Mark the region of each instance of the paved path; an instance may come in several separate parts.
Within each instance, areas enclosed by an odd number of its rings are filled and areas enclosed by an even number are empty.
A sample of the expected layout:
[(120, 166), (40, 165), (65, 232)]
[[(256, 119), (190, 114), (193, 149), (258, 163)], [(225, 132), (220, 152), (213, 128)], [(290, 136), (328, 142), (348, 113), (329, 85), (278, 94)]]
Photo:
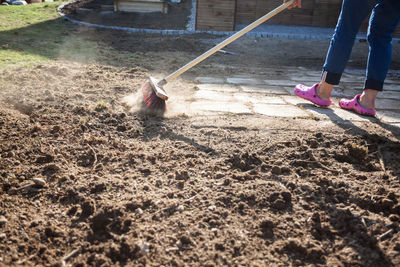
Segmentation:
[(262, 73), (250, 75), (246, 74), (229, 77), (196, 77), (197, 90), (194, 94), (190, 107), (191, 112), (197, 114), (218, 114), (222, 113), (245, 114), (260, 114), (275, 117), (288, 117), (307, 118), (336, 121), (351, 121), (358, 122), (379, 120), (385, 123), (400, 127), (400, 72), (394, 72), (390, 73), (384, 87), (384, 92), (380, 94), (377, 100), (377, 119), (360, 116), (354, 113), (341, 109), (338, 104), (340, 97), (351, 97), (362, 91), (363, 81), (363, 70), (348, 70), (343, 74), (341, 83), (333, 94), (334, 105), (329, 108), (320, 108), (305, 100), (293, 95), (293, 87), (300, 82), (310, 86), (320, 79), (320, 72), (301, 68), (269, 69), (264, 69)]

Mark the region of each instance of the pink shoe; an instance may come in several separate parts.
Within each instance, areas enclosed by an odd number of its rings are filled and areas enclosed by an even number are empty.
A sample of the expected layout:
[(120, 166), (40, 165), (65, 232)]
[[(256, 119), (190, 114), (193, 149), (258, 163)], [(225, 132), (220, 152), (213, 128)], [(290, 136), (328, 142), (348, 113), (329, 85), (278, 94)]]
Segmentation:
[(294, 93), (298, 96), (302, 98), (310, 101), (315, 104), (319, 106), (325, 107), (329, 106), (333, 102), (325, 100), (324, 100), (319, 97), (316, 92), (316, 89), (319, 84), (317, 83), (310, 87), (304, 86), (306, 85), (299, 84), (295, 86)]
[(352, 110), (357, 113), (361, 115), (372, 116), (373, 118), (376, 114), (376, 111), (373, 109), (369, 109), (364, 107), (360, 105), (359, 101), (361, 94), (357, 94), (353, 99), (349, 100), (350, 99), (341, 99), (339, 103), (340, 107), (347, 110)]

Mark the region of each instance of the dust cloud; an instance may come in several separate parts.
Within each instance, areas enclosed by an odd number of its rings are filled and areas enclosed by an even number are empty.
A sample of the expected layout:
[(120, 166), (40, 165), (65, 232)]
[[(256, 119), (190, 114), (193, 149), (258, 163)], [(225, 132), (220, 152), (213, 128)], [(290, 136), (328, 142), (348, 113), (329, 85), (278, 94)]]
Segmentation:
[[(181, 117), (191, 116), (194, 114), (190, 107), (192, 102), (194, 101), (193, 94), (195, 85), (181, 79), (177, 79), (164, 87), (170, 99), (166, 101), (166, 112), (162, 115), (166, 118)], [(137, 113), (147, 113), (148, 111), (144, 104), (142, 90), (139, 90), (136, 92), (128, 95), (122, 98), (121, 102), (129, 108), (130, 112)]]

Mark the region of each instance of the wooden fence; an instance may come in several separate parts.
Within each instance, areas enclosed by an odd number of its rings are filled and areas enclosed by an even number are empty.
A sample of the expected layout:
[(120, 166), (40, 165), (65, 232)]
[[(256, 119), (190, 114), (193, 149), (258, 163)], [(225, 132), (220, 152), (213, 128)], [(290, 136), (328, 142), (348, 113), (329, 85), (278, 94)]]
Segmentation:
[[(283, 0), (197, 0), (197, 20), (196, 29), (201, 30), (214, 30), (229, 31), (234, 30), (235, 24), (247, 24), (254, 21), (268, 12), (282, 4)], [(342, 0), (303, 0), (301, 9), (296, 8), (284, 11), (266, 22), (266, 24), (307, 26), (326, 27), (335, 27), (341, 8)], [(368, 20), (366, 20), (361, 28), (361, 31), (366, 31), (368, 24)], [(400, 37), (400, 26), (398, 26), (394, 34), (395, 37)]]
[(235, 25), (235, 18), (236, 0), (198, 0), (197, 3), (196, 30), (228, 31), (233, 30)]

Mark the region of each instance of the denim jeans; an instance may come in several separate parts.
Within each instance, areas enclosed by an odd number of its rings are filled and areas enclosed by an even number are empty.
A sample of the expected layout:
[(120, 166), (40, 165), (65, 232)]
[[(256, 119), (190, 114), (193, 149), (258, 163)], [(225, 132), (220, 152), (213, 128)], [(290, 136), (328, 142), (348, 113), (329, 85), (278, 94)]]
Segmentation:
[(339, 84), (340, 79), (350, 56), (353, 45), (357, 34), (362, 23), (372, 11), (367, 34), (369, 46), (369, 51), (364, 89), (372, 89), (382, 91), (383, 86), (389, 67), (392, 55), (392, 34), (398, 24), (400, 17), (400, 0), (343, 0), (342, 8), (333, 37), (332, 38), (323, 68), (325, 76), (325, 82), (334, 85)]

